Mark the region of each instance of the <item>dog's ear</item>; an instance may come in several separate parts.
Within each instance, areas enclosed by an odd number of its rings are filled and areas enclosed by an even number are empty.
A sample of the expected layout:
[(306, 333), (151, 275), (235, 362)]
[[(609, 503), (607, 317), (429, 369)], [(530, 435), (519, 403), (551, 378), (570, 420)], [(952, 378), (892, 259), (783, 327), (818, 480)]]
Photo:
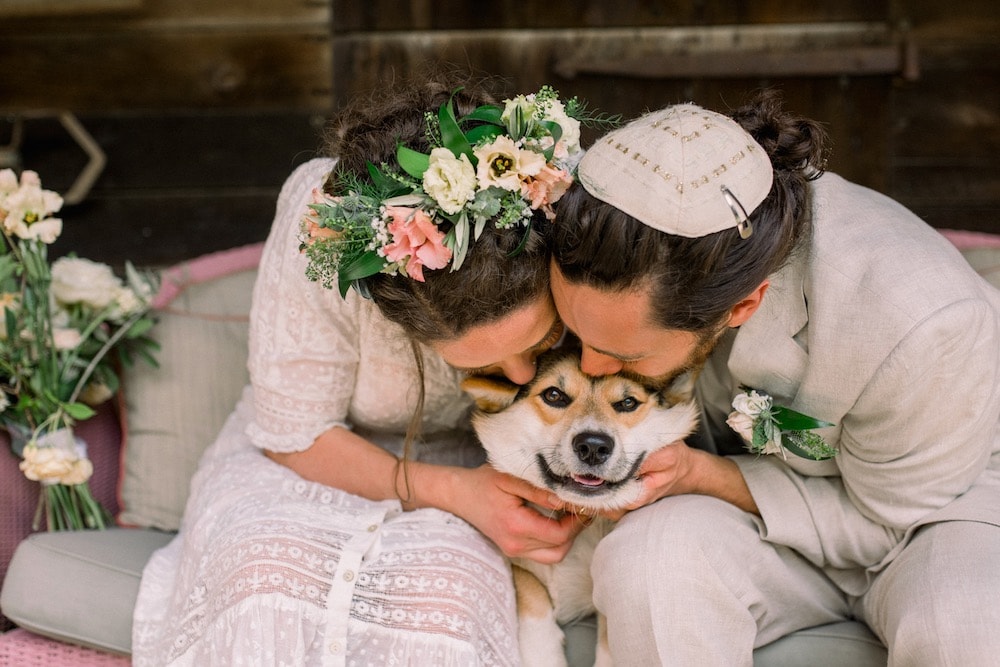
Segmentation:
[(504, 378), (473, 375), (462, 380), (461, 386), (473, 399), (478, 409), (487, 413), (499, 412), (510, 406), (514, 401), (521, 387)]
[(668, 401), (672, 404), (680, 403), (689, 401), (694, 397), (695, 385), (696, 380), (699, 374), (697, 370), (688, 370), (675, 377), (663, 393)]

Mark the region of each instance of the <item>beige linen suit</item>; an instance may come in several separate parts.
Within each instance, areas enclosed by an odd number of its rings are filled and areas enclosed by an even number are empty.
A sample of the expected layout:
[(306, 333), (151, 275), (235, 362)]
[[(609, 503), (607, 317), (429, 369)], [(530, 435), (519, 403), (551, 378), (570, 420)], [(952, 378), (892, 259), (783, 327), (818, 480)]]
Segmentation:
[(866, 621), (888, 646), (891, 665), (998, 664), (1000, 627), (1000, 293), (974, 273), (950, 243), (894, 201), (828, 173), (812, 184), (813, 235), (810, 246), (774, 277), (758, 312), (723, 339), (699, 380), (705, 448), (730, 453), (737, 438), (724, 423), (740, 385), (769, 392), (777, 403), (836, 424), (819, 432), (840, 449), (835, 459), (818, 463), (790, 455), (735, 456), (762, 516), (754, 517), (712, 497), (670, 497), (629, 515), (601, 546), (594, 565), (598, 607), (608, 614), (616, 660), (629, 665), (749, 665), (751, 649), (800, 628), (854, 616)]

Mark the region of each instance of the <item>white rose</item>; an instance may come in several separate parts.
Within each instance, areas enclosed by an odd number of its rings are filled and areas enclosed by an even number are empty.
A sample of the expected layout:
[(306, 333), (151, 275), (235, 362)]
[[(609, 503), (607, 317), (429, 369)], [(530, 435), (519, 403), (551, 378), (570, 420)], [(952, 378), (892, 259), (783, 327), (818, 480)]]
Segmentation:
[(442, 210), (450, 214), (458, 213), (475, 195), (477, 185), (476, 172), (467, 156), (463, 154), (456, 158), (448, 148), (439, 147), (431, 151), (429, 165), (423, 176), (423, 190), (435, 200)]
[(747, 442), (748, 444), (752, 442), (753, 418), (742, 412), (734, 411), (727, 417), (727, 424)]
[(580, 122), (566, 115), (564, 104), (557, 99), (553, 99), (545, 106), (543, 119), (559, 124), (562, 131), (561, 137), (556, 148), (564, 147), (568, 156), (580, 151)]
[(83, 303), (97, 310), (105, 309), (117, 296), (122, 282), (116, 277), (109, 266), (81, 258), (72, 258), (64, 257), (55, 261), (52, 266), (52, 279), (51, 290), (57, 301), (63, 304)]
[(71, 474), (77, 458), (76, 454), (57, 447), (51, 447), (39, 446), (34, 443), (28, 443), (22, 452), (24, 460), (20, 462), (19, 467), (27, 479), (34, 481), (56, 483), (65, 476)]
[(477, 175), (480, 185), (484, 189), (494, 186), (513, 191), (520, 191), (522, 180), (537, 175), (546, 165), (544, 156), (534, 151), (521, 149), (509, 136), (498, 136), (494, 141), (475, 150), (475, 154), (478, 159)]
[(81, 458), (76, 460), (71, 467), (70, 471), (60, 477), (58, 482), (65, 485), (71, 486), (85, 483), (89, 480), (93, 472), (93, 466), (90, 460), (85, 458)]
[(735, 410), (751, 417), (756, 417), (771, 407), (771, 398), (752, 389), (749, 393), (745, 392), (741, 393), (734, 397), (732, 405)]

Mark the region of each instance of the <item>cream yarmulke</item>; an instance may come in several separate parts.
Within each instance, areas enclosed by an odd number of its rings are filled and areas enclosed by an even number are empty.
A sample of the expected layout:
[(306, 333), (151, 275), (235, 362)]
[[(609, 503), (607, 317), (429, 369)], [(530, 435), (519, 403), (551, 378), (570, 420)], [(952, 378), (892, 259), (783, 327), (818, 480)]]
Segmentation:
[(692, 104), (670, 106), (643, 116), (604, 136), (587, 151), (578, 167), (579, 180), (590, 194), (660, 231), (686, 237), (700, 237), (739, 225), (742, 236), (748, 236), (752, 230), (742, 214), (750, 215), (767, 196), (772, 184), (772, 166), (764, 149), (737, 123), (730, 118)]

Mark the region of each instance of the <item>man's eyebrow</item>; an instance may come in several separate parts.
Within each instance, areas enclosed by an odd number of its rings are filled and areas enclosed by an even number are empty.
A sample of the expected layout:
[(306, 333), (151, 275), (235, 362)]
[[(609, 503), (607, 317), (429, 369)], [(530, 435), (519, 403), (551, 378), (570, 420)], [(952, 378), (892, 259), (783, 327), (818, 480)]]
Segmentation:
[[(598, 348), (593, 346), (586, 345), (591, 349), (600, 355), (610, 357), (623, 362), (629, 362), (636, 361), (644, 357), (641, 355), (623, 355)], [(578, 338), (580, 337), (567, 326), (567, 330), (574, 334)]]

